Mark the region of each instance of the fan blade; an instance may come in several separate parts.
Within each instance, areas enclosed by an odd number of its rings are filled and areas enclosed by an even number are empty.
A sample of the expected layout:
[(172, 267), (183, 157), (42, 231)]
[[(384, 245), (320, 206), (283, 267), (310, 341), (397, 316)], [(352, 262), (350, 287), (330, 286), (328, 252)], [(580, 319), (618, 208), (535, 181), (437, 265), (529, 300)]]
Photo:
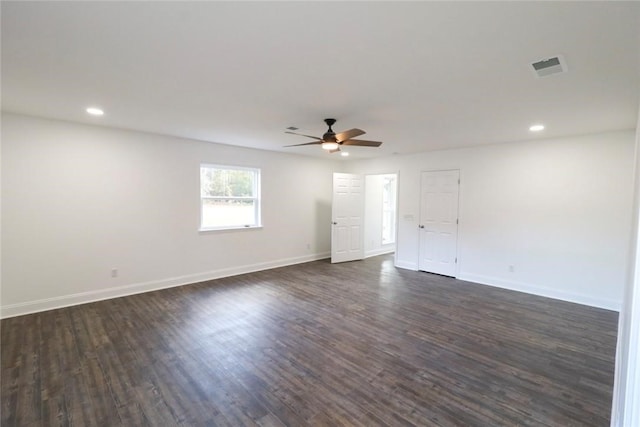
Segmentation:
[(323, 141), (322, 140), (311, 142), (298, 144), (283, 146), (286, 147), (305, 146), (308, 145), (318, 145), (323, 143)]
[(355, 128), (346, 131), (335, 134), (335, 135), (337, 142), (342, 142), (352, 138), (358, 136), (365, 134), (366, 132), (362, 130)]
[(344, 145), (359, 146), (375, 147), (378, 147), (382, 145), (382, 142), (377, 141), (359, 140), (355, 139), (351, 139), (349, 140), (344, 141), (340, 144)]
[(285, 131), (285, 133), (290, 134), (307, 137), (310, 138), (320, 141), (322, 141), (322, 139), (318, 137), (302, 134), (289, 131)]

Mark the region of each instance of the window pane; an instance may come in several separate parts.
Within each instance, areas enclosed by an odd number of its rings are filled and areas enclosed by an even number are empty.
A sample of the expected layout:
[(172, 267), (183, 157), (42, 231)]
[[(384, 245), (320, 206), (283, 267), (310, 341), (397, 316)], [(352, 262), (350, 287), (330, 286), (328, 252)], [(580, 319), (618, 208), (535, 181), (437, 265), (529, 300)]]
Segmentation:
[(255, 182), (256, 172), (249, 170), (219, 169), (209, 167), (201, 167), (201, 195), (204, 197), (255, 197)]
[(224, 227), (243, 226), (248, 225), (253, 226), (257, 225), (255, 215), (255, 200), (205, 200), (202, 200), (202, 227), (207, 228)]
[(382, 223), (382, 243), (387, 244), (394, 243), (395, 239), (396, 209), (396, 191), (397, 189), (395, 176), (384, 176), (383, 181), (382, 199), (383, 204)]
[(395, 221), (394, 217), (393, 212), (389, 211), (383, 211), (382, 226), (382, 244), (386, 244), (393, 243), (395, 238)]
[(229, 166), (210, 165), (202, 164), (200, 168), (201, 178), (201, 229), (219, 229), (250, 226), (255, 227), (261, 225), (260, 216), (260, 170), (258, 169)]

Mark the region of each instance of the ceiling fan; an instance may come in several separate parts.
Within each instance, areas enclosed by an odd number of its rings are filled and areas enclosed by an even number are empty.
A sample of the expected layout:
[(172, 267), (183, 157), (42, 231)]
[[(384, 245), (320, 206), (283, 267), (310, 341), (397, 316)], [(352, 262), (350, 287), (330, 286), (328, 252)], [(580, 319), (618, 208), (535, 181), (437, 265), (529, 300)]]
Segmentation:
[(320, 145), (330, 153), (339, 152), (341, 146), (352, 146), (379, 147), (383, 142), (375, 141), (361, 140), (352, 138), (365, 134), (366, 132), (360, 129), (355, 128), (339, 133), (335, 133), (332, 129), (332, 125), (336, 123), (336, 119), (328, 118), (324, 120), (328, 127), (327, 131), (321, 138), (314, 136), (297, 133), (290, 131), (286, 131), (285, 133), (302, 136), (316, 140), (316, 141), (306, 143), (284, 146), (287, 147), (313, 145)]

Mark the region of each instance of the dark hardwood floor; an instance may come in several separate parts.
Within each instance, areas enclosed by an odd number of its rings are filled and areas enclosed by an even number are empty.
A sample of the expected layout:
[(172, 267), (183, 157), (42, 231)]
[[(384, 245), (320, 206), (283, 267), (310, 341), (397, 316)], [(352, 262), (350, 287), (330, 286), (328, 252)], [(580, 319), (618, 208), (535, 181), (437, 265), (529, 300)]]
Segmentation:
[(439, 276), (395, 269), (389, 256), (336, 265), (320, 261), (171, 289), (1, 320), (1, 426), (170, 426), (257, 425), (264, 426), (344, 425), (435, 426), (609, 426), (618, 313), (469, 283)]

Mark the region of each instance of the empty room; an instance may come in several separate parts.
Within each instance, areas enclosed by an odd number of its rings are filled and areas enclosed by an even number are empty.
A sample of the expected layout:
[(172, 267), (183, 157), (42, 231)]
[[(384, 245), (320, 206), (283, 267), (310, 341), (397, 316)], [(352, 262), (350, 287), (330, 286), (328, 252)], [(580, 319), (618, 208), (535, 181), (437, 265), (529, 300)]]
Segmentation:
[(640, 277), (638, 243), (640, 192), (640, 2), (37, 2), (1, 1), (1, 142), (0, 425), (9, 426), (596, 426), (635, 427), (640, 425)]

